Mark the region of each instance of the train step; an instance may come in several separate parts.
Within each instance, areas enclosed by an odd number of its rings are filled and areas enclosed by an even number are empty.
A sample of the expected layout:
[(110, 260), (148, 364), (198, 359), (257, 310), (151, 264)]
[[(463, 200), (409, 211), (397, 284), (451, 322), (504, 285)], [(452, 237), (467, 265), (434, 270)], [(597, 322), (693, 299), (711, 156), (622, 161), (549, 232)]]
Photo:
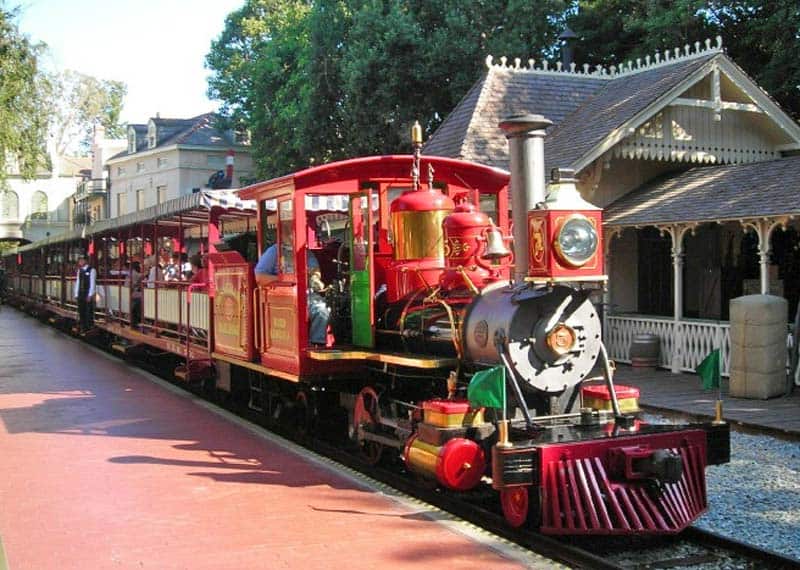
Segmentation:
[(251, 375), (249, 379), (250, 395), (248, 405), (249, 409), (260, 412), (264, 411), (264, 397), (261, 378)]

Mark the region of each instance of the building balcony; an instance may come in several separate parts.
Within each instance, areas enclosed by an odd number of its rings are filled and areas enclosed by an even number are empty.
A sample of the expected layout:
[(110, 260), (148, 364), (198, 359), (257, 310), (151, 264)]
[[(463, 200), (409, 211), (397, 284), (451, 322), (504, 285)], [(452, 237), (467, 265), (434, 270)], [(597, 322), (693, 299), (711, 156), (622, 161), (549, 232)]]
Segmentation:
[(75, 201), (80, 201), (95, 196), (103, 196), (107, 195), (108, 187), (107, 179), (91, 179), (81, 182), (78, 186), (75, 195)]

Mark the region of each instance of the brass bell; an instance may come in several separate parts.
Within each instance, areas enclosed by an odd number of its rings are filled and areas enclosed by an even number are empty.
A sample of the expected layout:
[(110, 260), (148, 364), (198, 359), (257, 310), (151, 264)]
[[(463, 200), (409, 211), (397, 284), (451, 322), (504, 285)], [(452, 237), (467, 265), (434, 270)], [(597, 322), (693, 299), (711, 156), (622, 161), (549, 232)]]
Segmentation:
[(492, 220), (490, 220), (491, 224), (490, 228), (487, 230), (486, 241), (486, 251), (481, 257), (482, 259), (493, 260), (501, 259), (510, 256), (511, 253), (505, 245), (503, 236)]

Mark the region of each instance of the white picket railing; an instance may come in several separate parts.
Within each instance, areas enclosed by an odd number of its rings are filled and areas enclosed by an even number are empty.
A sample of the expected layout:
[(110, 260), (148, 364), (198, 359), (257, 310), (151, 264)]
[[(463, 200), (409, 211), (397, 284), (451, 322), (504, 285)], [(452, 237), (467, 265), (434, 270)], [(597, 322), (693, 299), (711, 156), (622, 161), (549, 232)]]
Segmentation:
[(729, 376), (730, 366), (730, 324), (725, 321), (711, 321), (695, 319), (684, 319), (678, 322), (670, 318), (639, 315), (628, 315), (622, 316), (608, 315), (604, 337), (609, 353), (609, 357), (620, 362), (630, 363), (630, 348), (634, 335), (648, 333), (658, 336), (660, 340), (660, 349), (659, 366), (672, 369), (672, 361), (677, 337), (678, 359), (678, 369), (682, 371), (694, 371), (698, 364), (713, 350), (717, 348), (721, 349), (721, 372), (723, 376)]
[(158, 295), (157, 314), (159, 322), (177, 325), (187, 325), (187, 307), (189, 314), (188, 325), (195, 329), (209, 331), (209, 298), (207, 293), (194, 291), (191, 295), (191, 303), (187, 306), (187, 293), (185, 289), (171, 288), (144, 288), (143, 309), (144, 318), (154, 320), (156, 316), (156, 292)]

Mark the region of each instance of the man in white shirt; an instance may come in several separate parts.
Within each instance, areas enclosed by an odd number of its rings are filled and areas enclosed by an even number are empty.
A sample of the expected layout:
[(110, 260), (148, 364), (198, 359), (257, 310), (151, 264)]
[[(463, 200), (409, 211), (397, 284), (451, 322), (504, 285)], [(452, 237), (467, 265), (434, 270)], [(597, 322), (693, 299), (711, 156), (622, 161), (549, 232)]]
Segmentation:
[(87, 256), (81, 256), (78, 261), (78, 266), (74, 288), (74, 295), (77, 301), (79, 322), (79, 332), (84, 333), (93, 328), (95, 305), (96, 281), (97, 272), (90, 264)]

